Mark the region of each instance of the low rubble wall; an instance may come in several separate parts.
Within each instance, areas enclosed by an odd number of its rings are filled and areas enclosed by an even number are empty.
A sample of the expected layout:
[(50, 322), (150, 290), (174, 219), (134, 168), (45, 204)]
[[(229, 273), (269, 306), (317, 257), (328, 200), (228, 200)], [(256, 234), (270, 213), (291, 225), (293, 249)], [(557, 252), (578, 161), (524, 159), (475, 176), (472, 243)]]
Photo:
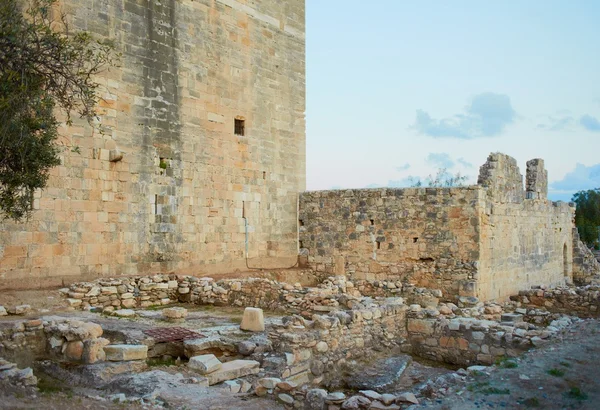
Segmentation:
[(29, 366), (37, 359), (51, 359), (62, 361), (87, 363), (89, 364), (104, 360), (104, 346), (108, 345), (109, 341), (101, 337), (103, 332), (100, 325), (93, 323), (56, 317), (58, 318), (39, 319), (5, 322), (1, 324), (0, 331), (0, 357), (15, 362), (20, 366)]
[(285, 367), (281, 377), (302, 385), (310, 381), (316, 384), (337, 376), (337, 372), (347, 360), (368, 357), (368, 353), (374, 349), (399, 347), (407, 338), (405, 316), (408, 307), (401, 303), (395, 303), (357, 310), (340, 311), (326, 315), (313, 315), (313, 320), (306, 320), (299, 316), (286, 317), (280, 326), (275, 326), (268, 334), (276, 351), (284, 353), (286, 358)]
[(570, 314), (575, 314), (581, 317), (600, 316), (600, 286), (585, 286), (576, 288), (566, 287), (562, 287), (550, 289), (532, 289), (519, 292), (519, 296), (512, 296), (511, 300), (518, 302), (525, 306), (532, 307), (542, 307), (552, 312), (558, 312)]
[(251, 306), (273, 311), (283, 311), (289, 313), (302, 313), (305, 317), (314, 313), (330, 312), (341, 308), (352, 308), (361, 297), (403, 297), (409, 302), (435, 306), (442, 295), (441, 291), (415, 287), (398, 281), (358, 280), (353, 282), (344, 277), (329, 277), (314, 287), (303, 287), (300, 283), (290, 284), (264, 278), (225, 279), (201, 278), (188, 276), (164, 275), (156, 275), (147, 277), (133, 278), (103, 279), (93, 282), (76, 283), (62, 291), (71, 307), (83, 309), (92, 307), (101, 308), (107, 312), (122, 308), (143, 308), (180, 302), (204, 305), (229, 306)]
[(596, 256), (593, 251), (588, 248), (581, 240), (576, 226), (573, 230), (573, 279), (575, 283), (582, 284), (589, 284), (596, 275), (600, 275), (600, 263), (596, 258)]

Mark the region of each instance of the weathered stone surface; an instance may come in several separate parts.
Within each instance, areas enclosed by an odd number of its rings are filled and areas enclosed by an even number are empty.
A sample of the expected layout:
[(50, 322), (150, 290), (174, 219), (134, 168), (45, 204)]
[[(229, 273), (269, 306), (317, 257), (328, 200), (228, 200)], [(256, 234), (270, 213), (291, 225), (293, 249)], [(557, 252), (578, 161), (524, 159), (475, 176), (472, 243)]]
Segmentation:
[(222, 367), (222, 363), (212, 354), (205, 355), (195, 356), (189, 359), (188, 366), (191, 369), (203, 375), (214, 372)]
[(104, 347), (104, 351), (106, 356), (106, 360), (113, 361), (143, 360), (147, 359), (148, 346), (144, 345), (109, 345)]
[(404, 355), (375, 361), (367, 367), (359, 365), (352, 369), (352, 373), (344, 379), (348, 387), (357, 390), (373, 390), (381, 393), (386, 391), (398, 382), (407, 367), (412, 361), (410, 356)]
[(65, 355), (68, 360), (74, 361), (78, 361), (82, 359), (84, 345), (82, 341), (73, 341), (67, 343), (65, 349)]
[(246, 356), (251, 355), (257, 347), (256, 343), (249, 341), (243, 341), (237, 344), (238, 351), (241, 355)]
[[(572, 220), (574, 209), (563, 203), (553, 203), (545, 198), (546, 175), (541, 160), (534, 160), (529, 167), (529, 199), (526, 198), (523, 180), (515, 159), (500, 153), (492, 153), (480, 170), (478, 185), (461, 188), (386, 188), (367, 190), (362, 189), (305, 192), (300, 195), (299, 218), (303, 223), (299, 236), (308, 266), (316, 271), (332, 275), (350, 272), (354, 279), (387, 281), (401, 279), (405, 282), (441, 290), (444, 297), (465, 297), (460, 304), (465, 307), (475, 306), (469, 296), (477, 297), (481, 301), (506, 298), (536, 282), (551, 285), (564, 284), (572, 276), (573, 246)], [(524, 251), (523, 243), (537, 243), (538, 252)], [(552, 224), (542, 225), (538, 219), (543, 216), (553, 220)], [(493, 248), (493, 253), (478, 251)], [(424, 308), (431, 304), (424, 301)]]
[[(139, 276), (151, 269), (180, 273), (204, 266), (208, 272), (245, 269), (244, 234), (239, 232), (242, 214), (250, 218), (252, 231), (268, 249), (251, 242), (249, 251), (257, 266), (273, 265), (293, 259), (297, 254), (295, 194), (305, 189), (305, 64), (305, 0), (286, 0), (284, 13), (279, 1), (258, 2), (202, 0), (198, 1), (116, 2), (103, 0), (97, 5), (102, 14), (74, 12), (89, 7), (88, 1), (66, 0), (62, 4), (68, 14), (78, 14), (71, 23), (73, 31), (85, 30), (97, 38), (114, 37), (116, 49), (122, 54), (101, 94), (97, 127), (111, 131), (109, 138), (85, 140), (80, 153), (65, 153), (62, 164), (55, 168), (47, 186), (33, 202), (35, 211), (29, 224), (17, 225), (9, 220), (0, 223), (0, 267), (1, 287), (18, 284), (22, 286), (55, 285), (78, 276), (126, 272)], [(73, 127), (65, 127), (64, 137), (78, 139), (93, 132), (86, 120), (74, 119)], [(71, 261), (68, 266), (58, 265), (57, 259)], [(231, 24), (230, 34), (219, 31)], [(220, 33), (213, 37), (204, 37), (206, 32)], [(265, 187), (260, 193), (254, 192), (259, 185)], [(254, 101), (269, 101), (273, 104), (258, 104)], [(215, 67), (232, 67), (223, 72)], [(255, 64), (241, 63), (255, 59)]]
[(136, 314), (134, 310), (128, 309), (118, 309), (120, 310), (115, 310), (113, 313), (114, 316), (121, 317), (134, 317)]
[(0, 306), (0, 316), (4, 316), (8, 315), (8, 313), (4, 307), (5, 306)]
[(184, 341), (184, 353), (186, 357), (190, 358), (194, 356), (198, 356), (204, 354), (209, 353), (209, 350), (217, 349), (234, 353), (238, 351), (235, 345), (231, 343), (216, 336), (209, 337), (200, 339), (189, 339)]
[(181, 320), (187, 317), (188, 312), (186, 308), (180, 307), (173, 307), (171, 308), (167, 308), (162, 310), (162, 314), (165, 319), (170, 320)]
[(305, 410), (324, 410), (326, 407), (326, 403), (325, 401), (328, 394), (326, 390), (320, 389), (312, 389), (307, 392), (305, 400)]
[(248, 360), (234, 360), (226, 363), (223, 363), (220, 369), (206, 375), (209, 385), (213, 385), (226, 380), (232, 380), (252, 374), (258, 374), (260, 366), (259, 362)]
[(8, 312), (9, 313), (13, 315), (24, 315), (28, 314), (31, 310), (31, 306), (29, 305), (19, 305), (15, 306), (9, 307)]
[(258, 380), (259, 385), (260, 385), (268, 389), (274, 389), (280, 382), (281, 384), (281, 379), (277, 378), (269, 377), (267, 378), (262, 378)]
[(241, 324), (239, 329), (255, 332), (262, 332), (265, 330), (264, 317), (262, 309), (258, 308), (247, 307), (245, 308)]
[(419, 404), (419, 402), (415, 395), (413, 393), (407, 392), (408, 393), (404, 393), (397, 396), (396, 399), (398, 403), (406, 403)]

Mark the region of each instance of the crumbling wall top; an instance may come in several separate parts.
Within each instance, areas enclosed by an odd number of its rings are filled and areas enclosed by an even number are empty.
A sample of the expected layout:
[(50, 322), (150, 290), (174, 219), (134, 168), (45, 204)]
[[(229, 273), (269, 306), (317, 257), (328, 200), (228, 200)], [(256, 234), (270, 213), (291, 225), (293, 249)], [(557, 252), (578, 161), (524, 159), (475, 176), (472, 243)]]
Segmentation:
[(488, 157), (486, 163), (481, 166), (477, 184), (488, 189), (488, 195), (496, 201), (504, 203), (519, 203), (523, 202), (524, 198), (523, 177), (515, 159), (505, 154), (499, 153), (491, 153)]
[(548, 176), (547, 171), (544, 166), (544, 159), (533, 159), (527, 162), (526, 179), (526, 199), (547, 199), (548, 187)]

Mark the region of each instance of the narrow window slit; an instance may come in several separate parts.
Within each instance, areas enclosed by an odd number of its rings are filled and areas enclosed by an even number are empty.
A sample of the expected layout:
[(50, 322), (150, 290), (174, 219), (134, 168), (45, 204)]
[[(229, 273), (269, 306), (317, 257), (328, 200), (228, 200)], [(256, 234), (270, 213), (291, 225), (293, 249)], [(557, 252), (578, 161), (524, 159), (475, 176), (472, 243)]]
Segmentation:
[(373, 225), (374, 225), (374, 219), (370, 219), (370, 224)]
[(301, 219), (299, 219), (299, 226), (304, 226), (304, 221)]
[(414, 237), (413, 239), (413, 243), (417, 243), (419, 238), (418, 237)]
[(379, 241), (376, 242), (377, 249), (381, 249), (381, 242)]
[(234, 131), (235, 135), (242, 136), (246, 135), (245, 134), (245, 120), (241, 119), (235, 119), (234, 122)]

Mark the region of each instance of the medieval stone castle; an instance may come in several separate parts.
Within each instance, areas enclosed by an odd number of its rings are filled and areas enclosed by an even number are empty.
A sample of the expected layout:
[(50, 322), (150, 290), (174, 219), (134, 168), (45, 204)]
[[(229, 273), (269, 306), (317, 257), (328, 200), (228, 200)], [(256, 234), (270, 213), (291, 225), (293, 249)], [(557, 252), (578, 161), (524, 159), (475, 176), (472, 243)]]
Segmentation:
[(62, 129), (62, 166), (53, 169), (48, 187), (37, 195), (33, 219), (23, 225), (4, 221), (0, 227), (0, 289), (52, 286), (95, 278), (158, 273), (209, 275), (241, 271), (306, 266), (316, 271), (364, 279), (398, 279), (444, 290), (445, 295), (472, 295), (485, 299), (500, 299), (532, 285), (568, 283), (581, 272), (573, 265), (574, 239), (572, 206), (547, 201), (547, 176), (542, 159), (527, 162), (526, 185), (514, 159), (502, 154), (492, 154), (482, 168), (477, 186), (458, 188), (418, 188), (305, 192), (305, 5), (303, 0), (162, 0), (64, 0), (61, 5), (75, 27), (114, 39), (122, 56), (120, 67), (110, 67), (99, 80), (103, 87), (101, 116), (95, 129), (83, 123)]

